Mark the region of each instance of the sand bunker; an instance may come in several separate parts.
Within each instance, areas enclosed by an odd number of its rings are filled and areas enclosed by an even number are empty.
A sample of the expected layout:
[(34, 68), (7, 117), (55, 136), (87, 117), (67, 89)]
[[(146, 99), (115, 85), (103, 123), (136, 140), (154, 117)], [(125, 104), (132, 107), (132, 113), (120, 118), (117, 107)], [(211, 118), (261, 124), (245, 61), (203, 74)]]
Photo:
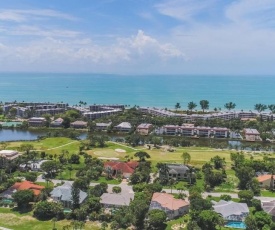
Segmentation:
[(126, 151), (122, 149), (115, 149), (116, 152), (121, 153), (125, 153)]

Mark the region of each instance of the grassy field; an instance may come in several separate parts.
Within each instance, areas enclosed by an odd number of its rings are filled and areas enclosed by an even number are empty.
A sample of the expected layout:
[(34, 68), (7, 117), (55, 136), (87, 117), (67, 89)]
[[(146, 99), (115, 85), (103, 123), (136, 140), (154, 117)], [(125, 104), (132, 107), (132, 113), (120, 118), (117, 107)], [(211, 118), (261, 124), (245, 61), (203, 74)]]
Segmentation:
[[(51, 221), (39, 221), (33, 217), (31, 213), (29, 213), (21, 214), (8, 208), (0, 208), (0, 226), (3, 227), (9, 228), (15, 230), (51, 230), (53, 227), (53, 222)], [(87, 222), (85, 225), (84, 229), (87, 230), (99, 230), (100, 228), (97, 223)], [(63, 221), (57, 221), (56, 223), (56, 227), (58, 230), (62, 230), (63, 226), (70, 225), (71, 221), (65, 220), (61, 220)]]

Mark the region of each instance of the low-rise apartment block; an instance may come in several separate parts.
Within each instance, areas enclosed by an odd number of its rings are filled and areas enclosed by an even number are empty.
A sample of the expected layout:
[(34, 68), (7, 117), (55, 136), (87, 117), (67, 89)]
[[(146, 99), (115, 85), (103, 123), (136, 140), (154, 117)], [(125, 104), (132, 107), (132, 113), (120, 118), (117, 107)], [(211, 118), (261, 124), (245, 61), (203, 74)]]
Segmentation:
[(257, 129), (246, 128), (242, 131), (244, 132), (245, 140), (248, 141), (253, 141), (251, 142), (257, 141), (261, 141), (262, 139), (260, 138), (260, 134)]
[(34, 127), (40, 127), (45, 126), (46, 122), (46, 119), (42, 117), (33, 117), (29, 119), (28, 122), (29, 126)]
[(138, 126), (136, 130), (139, 134), (144, 135), (148, 135), (153, 128), (153, 125), (152, 124), (144, 123), (139, 125)]
[(132, 125), (128, 122), (123, 122), (113, 128), (116, 129), (114, 130), (121, 132), (128, 132), (132, 129)]

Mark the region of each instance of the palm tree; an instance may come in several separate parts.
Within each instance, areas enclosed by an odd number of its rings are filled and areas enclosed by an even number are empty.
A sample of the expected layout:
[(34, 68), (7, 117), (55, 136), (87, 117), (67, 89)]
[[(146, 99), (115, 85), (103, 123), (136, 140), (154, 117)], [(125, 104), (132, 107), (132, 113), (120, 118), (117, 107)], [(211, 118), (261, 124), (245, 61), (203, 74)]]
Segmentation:
[(236, 104), (232, 102), (229, 102), (225, 104), (224, 107), (230, 111), (230, 110), (235, 108), (236, 106)]
[(201, 100), (200, 103), (201, 109), (203, 110), (203, 114), (205, 109), (209, 109), (209, 101), (207, 100)]
[(258, 111), (259, 113), (267, 109), (267, 106), (263, 104), (259, 103), (257, 104), (255, 104), (254, 109)]
[(171, 195), (172, 193), (172, 189), (174, 186), (176, 182), (176, 179), (175, 181), (172, 177), (171, 180), (170, 178), (168, 182), (168, 186), (170, 186), (171, 190)]
[(275, 104), (270, 104), (272, 105), (268, 105), (268, 109), (273, 113), (275, 113)]
[(192, 110), (196, 108), (197, 106), (198, 105), (194, 102), (192, 101), (188, 103), (188, 108), (191, 112), (192, 114)]
[(176, 111), (177, 110), (181, 108), (180, 103), (178, 101), (175, 106)]

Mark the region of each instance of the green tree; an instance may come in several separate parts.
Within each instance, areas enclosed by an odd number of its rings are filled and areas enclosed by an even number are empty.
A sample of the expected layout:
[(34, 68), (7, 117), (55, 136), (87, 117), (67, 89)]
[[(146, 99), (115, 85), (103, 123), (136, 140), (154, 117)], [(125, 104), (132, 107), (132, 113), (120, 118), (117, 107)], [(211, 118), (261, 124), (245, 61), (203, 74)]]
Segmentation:
[(121, 187), (117, 186), (115, 186), (112, 188), (112, 192), (115, 193), (121, 193)]
[(236, 106), (236, 104), (232, 102), (229, 102), (225, 104), (224, 107), (230, 111), (230, 110), (235, 108)]
[(245, 166), (240, 166), (242, 167), (237, 168), (235, 172), (237, 177), (239, 180), (239, 188), (242, 190), (248, 189), (249, 185), (253, 179), (255, 175), (255, 172), (253, 168)]
[(257, 223), (255, 217), (251, 214), (249, 214), (245, 219), (246, 229), (249, 230), (259, 230), (257, 226)]
[(61, 203), (50, 202), (46, 201), (41, 201), (37, 203), (36, 202), (35, 207), (33, 213), (34, 217), (35, 217), (40, 220), (49, 220), (55, 217), (58, 220), (64, 218), (63, 207)]
[(263, 104), (259, 103), (257, 104), (255, 104), (254, 109), (258, 111), (259, 113), (267, 109), (267, 106)]
[(210, 161), (213, 162), (215, 170), (216, 169), (220, 169), (224, 168), (225, 164), (226, 164), (225, 159), (226, 158), (221, 158), (221, 157), (217, 155), (218, 156), (214, 156), (213, 159), (212, 157)]
[(19, 148), (20, 150), (21, 151), (26, 152), (27, 156), (30, 152), (30, 151), (34, 149), (34, 146), (31, 144), (21, 144)]
[(177, 102), (175, 106), (176, 111), (177, 110), (181, 108), (180, 103)]
[(134, 156), (139, 158), (139, 161), (145, 161), (145, 158), (150, 158), (150, 156), (147, 152), (141, 151), (137, 152), (134, 154)]
[(154, 209), (149, 211), (147, 217), (146, 226), (148, 230), (158, 230), (165, 229), (166, 225), (165, 227), (166, 216), (167, 217), (165, 212), (163, 210), (155, 209)]
[(198, 226), (204, 230), (213, 230), (217, 229), (217, 226), (221, 226), (220, 227), (224, 224), (224, 220), (223, 219), (219, 214), (214, 211), (210, 210), (203, 210), (199, 215), (197, 223), (198, 223)]
[(244, 202), (248, 204), (250, 204), (251, 200), (252, 200), (254, 195), (252, 191), (248, 190), (241, 190), (243, 191), (239, 191), (238, 194), (239, 199)]
[(183, 152), (181, 156), (183, 160), (185, 165), (190, 163), (191, 159), (191, 157), (189, 153), (188, 152), (184, 152), (184, 154)]
[(32, 190), (19, 190), (15, 192), (12, 196), (13, 200), (17, 203), (19, 209), (27, 207), (31, 201), (32, 202), (34, 199), (34, 194)]
[(268, 104), (268, 109), (273, 113), (275, 113), (275, 104), (270, 104), (269, 106)]
[(263, 228), (265, 225), (270, 226), (272, 222), (272, 219), (270, 214), (269, 214), (264, 211), (259, 211), (254, 214), (254, 217), (257, 224), (258, 229), (263, 229)]
[(41, 169), (51, 176), (51, 178), (53, 177), (53, 173), (57, 173), (60, 168), (60, 164), (58, 162), (54, 161), (46, 161), (41, 164)]
[(209, 109), (209, 101), (207, 100), (201, 100), (200, 103), (201, 108), (203, 111), (204, 114), (204, 110)]
[(191, 112), (192, 114), (193, 108), (194, 110), (197, 106), (198, 105), (194, 102), (192, 101), (188, 103), (188, 108)]
[(73, 183), (72, 188), (71, 194), (72, 198), (72, 207), (73, 211), (74, 209), (78, 209), (80, 205), (80, 190), (78, 186), (76, 185), (78, 184)]

